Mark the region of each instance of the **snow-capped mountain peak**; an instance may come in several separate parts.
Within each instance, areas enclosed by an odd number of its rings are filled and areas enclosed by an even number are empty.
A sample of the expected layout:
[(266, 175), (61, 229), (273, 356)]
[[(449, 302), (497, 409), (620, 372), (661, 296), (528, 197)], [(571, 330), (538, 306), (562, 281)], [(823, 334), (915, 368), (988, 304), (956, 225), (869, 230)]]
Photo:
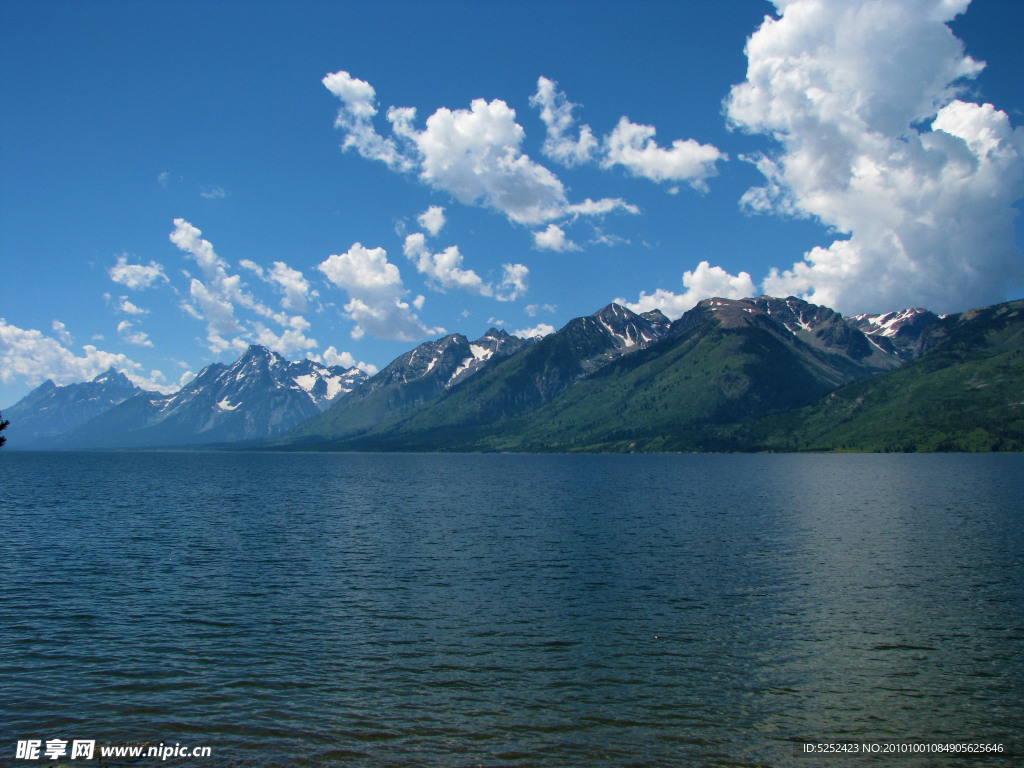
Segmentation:
[(911, 359), (921, 352), (922, 334), (940, 318), (928, 310), (920, 308), (911, 308), (882, 314), (863, 314), (848, 318), (847, 323), (864, 333), (873, 344), (892, 353), (905, 360)]
[(347, 394), (369, 378), (365, 372), (357, 368), (345, 368), (338, 366), (326, 366), (311, 359), (286, 364), (285, 375), (288, 381), (283, 385), (303, 391), (320, 410), (324, 410), (340, 397)]
[(908, 325), (913, 325), (925, 316), (933, 314), (922, 308), (911, 308), (877, 315), (867, 314), (856, 315), (851, 319), (859, 329), (866, 334), (890, 337), (897, 336), (902, 328)]
[[(108, 371), (89, 384), (73, 385), (82, 394), (106, 393), (98, 408), (86, 409), (80, 404), (77, 409), (88, 416), (53, 436), (62, 435), (53, 447), (124, 447), (136, 445), (177, 445), (258, 439), (275, 436), (320, 413), (367, 379), (367, 374), (355, 368), (328, 366), (309, 359), (290, 362), (277, 353), (258, 345), (251, 345), (233, 364), (214, 363), (205, 367), (193, 380), (171, 395), (143, 392), (132, 385), (123, 374)], [(72, 392), (71, 388), (54, 388), (54, 392)]]
[(595, 321), (606, 333), (616, 347), (625, 351), (631, 348), (645, 346), (661, 338), (668, 329), (669, 321), (660, 311), (656, 310), (639, 315), (616, 303), (612, 303), (585, 319)]

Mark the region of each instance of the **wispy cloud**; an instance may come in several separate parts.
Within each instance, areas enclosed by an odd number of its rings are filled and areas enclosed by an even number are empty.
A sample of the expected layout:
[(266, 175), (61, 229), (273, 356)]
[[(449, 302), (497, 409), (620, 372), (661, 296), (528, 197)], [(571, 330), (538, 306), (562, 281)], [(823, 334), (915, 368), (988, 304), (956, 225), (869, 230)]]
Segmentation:
[(132, 290), (141, 290), (162, 283), (166, 283), (168, 279), (163, 266), (151, 260), (148, 265), (134, 264), (128, 264), (128, 256), (123, 254), (117, 258), (117, 264), (109, 269), (108, 273), (113, 282), (124, 285)]
[(580, 127), (577, 138), (568, 135), (575, 125), (574, 109), (578, 106), (567, 100), (564, 93), (557, 91), (557, 83), (543, 76), (538, 79), (537, 91), (530, 99), (530, 104), (541, 109), (540, 116), (547, 129), (547, 134), (542, 150), (546, 156), (568, 167), (587, 163), (594, 157), (600, 145), (589, 125), (584, 124)]
[[(174, 219), (175, 228), (169, 238), (183, 253), (200, 267), (204, 278), (190, 277), (189, 298), (181, 305), (191, 316), (206, 322), (208, 347), (217, 354), (228, 349), (243, 350), (251, 343), (259, 343), (284, 355), (316, 348), (316, 340), (306, 335), (311, 325), (302, 315), (276, 312), (247, 291), (240, 275), (229, 273), (230, 265), (216, 253), (211, 243), (201, 237), (202, 232), (185, 219)], [(291, 309), (308, 294), (308, 285), (298, 272), (277, 261), (269, 272), (247, 260), (246, 266), (280, 287), (285, 295), (284, 303)], [(241, 311), (253, 312), (257, 317), (245, 318), (238, 316)], [(271, 321), (281, 329), (276, 332), (268, 328), (265, 321)]]
[(500, 301), (514, 301), (528, 290), (529, 269), (523, 264), (502, 263), (502, 278), (498, 286), (484, 280), (475, 271), (463, 268), (463, 256), (457, 246), (450, 246), (437, 253), (427, 245), (424, 233), (412, 233), (405, 238), (403, 252), (436, 290), (461, 290), (471, 294), (494, 298)]
[(148, 334), (139, 330), (133, 330), (134, 324), (126, 319), (118, 323), (117, 330), (118, 336), (124, 341), (134, 345), (148, 347), (153, 347), (152, 341), (148, 339)]
[(557, 310), (557, 306), (552, 304), (531, 304), (524, 307), (524, 312), (531, 318), (536, 316), (540, 312), (554, 313)]
[[(525, 130), (516, 121), (516, 112), (503, 100), (474, 99), (468, 109), (439, 108), (427, 118), (422, 129), (416, 128), (416, 108), (392, 107), (386, 111), (393, 135), (385, 138), (377, 132), (372, 120), (377, 114), (376, 93), (370, 84), (352, 77), (347, 71), (326, 75), (322, 84), (343, 102), (334, 125), (345, 132), (342, 149), (354, 148), (362, 157), (382, 162), (393, 170), (416, 173), (422, 183), (449, 194), (463, 205), (479, 206), (500, 212), (512, 222), (530, 226), (558, 220), (571, 215), (590, 215), (590, 210), (573, 210), (564, 186), (555, 174), (522, 152)], [(605, 201), (601, 214), (627, 207), (619, 200)]]
[(51, 327), (63, 345), (68, 346), (73, 345), (73, 338), (63, 322), (53, 319)]
[(655, 140), (656, 130), (654, 126), (634, 124), (623, 115), (613, 130), (598, 143), (589, 125), (584, 124), (579, 129), (577, 139), (567, 135), (575, 126), (574, 109), (578, 106), (569, 101), (563, 92), (557, 91), (557, 83), (543, 76), (538, 79), (537, 92), (530, 98), (530, 104), (541, 109), (541, 118), (548, 130), (542, 152), (547, 156), (569, 167), (595, 160), (604, 168), (623, 167), (633, 175), (657, 182), (684, 182), (701, 191), (707, 191), (706, 179), (717, 174), (717, 163), (728, 157), (713, 145), (700, 143), (693, 139), (676, 139), (669, 148), (660, 147)]
[(274, 287), (278, 292), (282, 294), (281, 305), (283, 309), (301, 312), (305, 312), (310, 298), (314, 298), (319, 295), (317, 291), (311, 287), (301, 271), (288, 266), (284, 261), (274, 261), (269, 271), (249, 259), (244, 259), (239, 262), (239, 266), (252, 272), (262, 281)]
[(117, 310), (126, 314), (139, 316), (149, 314), (149, 310), (144, 309), (131, 302), (125, 295), (118, 298)]

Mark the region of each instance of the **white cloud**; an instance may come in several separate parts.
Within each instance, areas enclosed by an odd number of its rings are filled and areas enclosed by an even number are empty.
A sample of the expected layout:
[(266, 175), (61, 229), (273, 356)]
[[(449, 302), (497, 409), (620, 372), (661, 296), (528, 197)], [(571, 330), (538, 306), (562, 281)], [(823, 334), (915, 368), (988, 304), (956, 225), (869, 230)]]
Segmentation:
[(616, 211), (620, 211), (636, 215), (640, 213), (640, 209), (635, 205), (628, 203), (620, 198), (604, 198), (597, 201), (587, 198), (584, 202), (567, 206), (566, 212), (574, 217), (582, 215), (587, 216), (597, 216)]
[(203, 188), (200, 194), (203, 198), (210, 199), (223, 199), (227, 196), (227, 192), (222, 187), (218, 186), (211, 188)]
[(423, 233), (412, 233), (405, 238), (403, 252), (416, 266), (417, 270), (428, 278), (428, 282), (438, 290), (453, 289), (463, 290), (471, 294), (495, 298), (500, 301), (513, 301), (527, 291), (529, 270), (526, 266), (519, 264), (502, 264), (503, 273), (501, 284), (496, 288), (491, 282), (485, 282), (475, 271), (462, 269), (463, 257), (457, 246), (451, 246), (436, 254), (428, 247)]
[(128, 343), (140, 346), (153, 347), (153, 343), (148, 338), (148, 334), (141, 331), (132, 331), (133, 325), (130, 321), (124, 320), (117, 325), (117, 333), (122, 340)]
[(515, 112), (502, 100), (475, 99), (469, 110), (440, 108), (426, 120), (426, 128), (420, 132), (413, 127), (415, 111), (411, 109), (391, 109), (388, 113), (394, 132), (408, 142), (416, 152), (420, 178), (425, 184), (449, 193), (464, 205), (481, 205), (501, 212), (516, 223), (533, 224), (561, 217), (568, 203), (563, 185), (554, 174), (522, 153), (521, 148), (525, 133), (515, 120)]
[[(208, 347), (217, 354), (232, 349), (243, 352), (250, 343), (261, 344), (285, 356), (317, 346), (317, 341), (304, 335), (310, 324), (300, 315), (290, 315), (285, 312), (275, 312), (246, 290), (240, 276), (229, 274), (229, 264), (216, 254), (211, 243), (201, 237), (202, 232), (184, 219), (174, 219), (175, 229), (170, 236), (172, 242), (199, 265), (203, 273), (203, 280), (193, 277), (190, 282), (190, 300), (183, 303), (183, 308), (192, 316), (206, 322)], [(283, 308), (301, 311), (305, 308), (306, 297), (313, 294), (301, 273), (278, 261), (267, 272), (250, 260), (243, 260), (242, 265), (276, 287), (284, 294)], [(238, 317), (239, 310), (252, 312), (264, 320), (271, 320), (281, 327), (281, 332), (272, 331), (260, 320)]]
[(198, 278), (192, 278), (190, 285), (191, 304), (182, 305), (193, 316), (207, 323), (208, 336), (216, 351), (222, 351), (232, 346), (223, 340), (223, 336), (240, 334), (243, 328), (234, 313), (234, 304), (220, 292), (211, 289)]
[[(409, 304), (399, 300), (371, 303), (359, 298), (351, 298), (344, 308), (349, 318), (356, 324), (351, 333), (352, 339), (360, 339), (367, 333), (378, 338), (417, 341), (431, 333), (411, 310)], [(444, 329), (438, 329), (439, 334)]]
[(547, 304), (540, 305), (536, 304), (531, 304), (524, 307), (524, 312), (530, 317), (535, 317), (538, 313), (542, 311), (550, 313), (554, 313), (557, 309), (557, 305)]
[(332, 283), (346, 290), (390, 298), (404, 295), (405, 291), (398, 268), (387, 260), (387, 252), (382, 248), (366, 249), (360, 243), (356, 243), (344, 254), (332, 255), (318, 267)]
[(300, 316), (292, 316), (293, 327), (285, 328), (279, 335), (261, 323), (255, 321), (253, 325), (255, 342), (286, 357), (291, 357), (294, 353), (316, 348), (317, 344), (316, 340), (306, 336), (305, 331), (309, 329), (309, 324)]
[(261, 279), (265, 279), (265, 272), (262, 266), (248, 259), (243, 259), (239, 261), (239, 266), (254, 273)]
[(149, 311), (136, 305), (125, 296), (120, 296), (117, 308), (118, 310), (127, 314), (134, 315), (144, 315), (149, 313)]
[(55, 319), (54, 319), (51, 326), (54, 331), (63, 345), (68, 346), (73, 345), (73, 338), (66, 328), (65, 324)]
[(346, 136), (342, 145), (343, 151), (353, 147), (365, 158), (383, 162), (394, 170), (411, 170), (414, 164), (399, 151), (393, 139), (385, 139), (377, 133), (373, 126), (372, 119), (377, 114), (375, 89), (368, 83), (352, 77), (344, 70), (323, 77), (322, 84), (344, 103), (336, 116), (335, 126), (345, 131)]
[(374, 365), (360, 361), (356, 362), (355, 358), (347, 351), (340, 352), (332, 345), (325, 350), (322, 356), (307, 355), (309, 358), (328, 366), (340, 366), (346, 368), (350, 368), (355, 367), (363, 371), (372, 376), (378, 372), (378, 368)]
[(670, 181), (686, 182), (696, 189), (705, 192), (707, 188), (706, 179), (717, 174), (716, 163), (728, 157), (710, 143), (703, 145), (692, 139), (673, 141), (671, 148), (661, 148), (654, 139), (657, 130), (652, 126), (634, 124), (624, 115), (604, 141), (605, 155), (601, 163), (606, 169), (620, 164), (633, 175), (657, 182)]
[(500, 290), (495, 297), (500, 301), (514, 301), (527, 292), (529, 283), (529, 269), (524, 265), (520, 264), (502, 263), (503, 275)]
[[(378, 338), (414, 341), (436, 333), (443, 333), (443, 329), (426, 327), (403, 299), (408, 292), (403, 285), (398, 268), (387, 260), (387, 253), (382, 247), (368, 249), (356, 242), (346, 253), (332, 255), (317, 267), (334, 285), (346, 291), (351, 300), (343, 307), (348, 316), (356, 325), (351, 334), (356, 340), (367, 333)], [(424, 298), (418, 296), (411, 305), (421, 310)]]
[(239, 260), (239, 266), (254, 273), (262, 281), (272, 286), (283, 295), (281, 302), (282, 309), (306, 312), (309, 298), (318, 296), (317, 292), (313, 290), (301, 271), (295, 269), (280, 261), (274, 261), (270, 270), (266, 270), (260, 265), (248, 259)]
[(440, 206), (430, 206), (426, 211), (418, 216), (417, 220), (420, 226), (427, 230), (431, 236), (437, 236), (446, 222), (444, 212), (444, 208)]
[(578, 138), (571, 138), (566, 134), (576, 125), (572, 110), (577, 106), (567, 100), (565, 94), (556, 90), (557, 86), (556, 82), (542, 76), (538, 79), (537, 91), (530, 99), (530, 105), (541, 109), (540, 117), (547, 127), (547, 134), (542, 150), (546, 156), (568, 167), (585, 163), (591, 160), (600, 145), (588, 125), (581, 125)]
[(218, 257), (211, 243), (201, 237), (203, 232), (182, 218), (175, 218), (174, 222), (175, 228), (168, 238), (180, 249), (187, 254), (199, 265), (208, 281), (223, 282), (227, 277), (226, 273), (227, 263)]
[(542, 323), (532, 328), (516, 330), (511, 332), (514, 335), (523, 338), (541, 338), (555, 332), (555, 328), (549, 324)]
[(536, 247), (543, 250), (552, 250), (557, 252), (574, 251), (581, 250), (580, 246), (571, 240), (567, 239), (563, 230), (555, 224), (549, 224), (545, 230), (533, 232), (534, 242)]
[(158, 282), (167, 282), (167, 277), (164, 271), (164, 267), (154, 261), (150, 261), (148, 266), (136, 264), (128, 264), (126, 254), (118, 257), (117, 264), (109, 269), (108, 273), (113, 281), (134, 290), (139, 290), (151, 287)]
[(460, 289), (476, 295), (493, 296), (494, 292), (493, 286), (485, 282), (474, 271), (462, 269), (463, 257), (457, 246), (451, 246), (438, 253), (434, 253), (426, 244), (425, 237), (422, 233), (415, 233), (407, 236), (404, 243), (403, 252), (415, 265), (418, 271), (427, 277), (429, 282), (440, 290), (449, 289)]
[(165, 171), (158, 174), (157, 179), (159, 185), (163, 188), (167, 188), (168, 184), (170, 173)]
[(738, 275), (731, 275), (719, 266), (712, 267), (707, 261), (701, 261), (695, 270), (683, 272), (682, 283), (688, 290), (680, 295), (664, 289), (657, 289), (653, 294), (641, 293), (637, 301), (633, 302), (620, 298), (614, 301), (638, 313), (659, 309), (671, 319), (676, 319), (703, 299), (715, 297), (720, 298), (739, 299), (756, 295), (756, 288), (749, 274), (741, 271)]
[(813, 249), (789, 270), (773, 270), (763, 284), (767, 293), (793, 293), (849, 313), (887, 310), (922, 305), (943, 313), (1005, 300), (1008, 286), (1024, 281), (1024, 265), (1014, 244), (1014, 203), (1024, 192), (1024, 130), (1012, 128), (1007, 115), (991, 106), (958, 101), (965, 78), (975, 77), (983, 66), (965, 54), (962, 44), (945, 23), (966, 9), (969, 0), (813, 0), (779, 0), (780, 19), (767, 18), (747, 44), (747, 81), (733, 88), (725, 106), (730, 123), (747, 131), (768, 134), (780, 144), (776, 155), (753, 157), (767, 184), (748, 191), (741, 200), (748, 210), (813, 218), (847, 236)]
[(602, 228), (594, 227), (594, 235), (590, 241), (591, 244), (603, 245), (610, 247), (625, 245), (630, 245), (631, 241), (626, 238), (605, 232)]
[(135, 383), (147, 389), (165, 392), (173, 391), (174, 387), (168, 387), (162, 380), (162, 374), (154, 370), (148, 377), (140, 373), (142, 366), (123, 354), (106, 352), (91, 345), (84, 345), (80, 356), (75, 354), (59, 341), (34, 329), (21, 329), (0, 318), (0, 381), (9, 384), (21, 380), (33, 387), (49, 379), (60, 385), (90, 380), (112, 367), (123, 372)]
[[(363, 157), (383, 162), (396, 171), (416, 171), (421, 182), (433, 188), (446, 192), (463, 204), (480, 206), (498, 211), (517, 224), (537, 225), (586, 211), (571, 211), (563, 184), (551, 171), (530, 159), (522, 150), (525, 131), (516, 121), (516, 112), (501, 100), (474, 99), (468, 109), (439, 108), (427, 118), (423, 131), (415, 128), (416, 108), (388, 108), (387, 115), (395, 138), (384, 138), (377, 133), (372, 121), (377, 112), (375, 92), (371, 86), (342, 71), (324, 77), (323, 84), (344, 103), (334, 125), (347, 133), (342, 148), (355, 147)], [(608, 204), (612, 211), (623, 204), (620, 200)]]
[[(530, 99), (531, 105), (540, 108), (542, 120), (548, 129), (543, 149), (544, 154), (569, 167), (597, 158), (604, 169), (622, 165), (633, 175), (657, 182), (686, 182), (699, 191), (707, 191), (706, 179), (717, 174), (716, 163), (729, 158), (713, 145), (703, 145), (693, 139), (675, 140), (670, 148), (661, 148), (654, 139), (657, 130), (652, 126), (634, 124), (624, 115), (610, 134), (599, 144), (588, 125), (582, 125), (577, 140), (566, 135), (575, 125), (573, 110), (577, 105), (568, 101), (564, 93), (556, 90), (558, 84), (544, 76), (538, 79), (538, 90)], [(667, 190), (673, 194), (678, 193), (678, 186)]]
[(308, 298), (310, 294), (310, 286), (308, 282), (300, 271), (287, 266), (284, 262), (275, 261), (268, 274), (271, 281), (276, 284), (284, 295), (282, 302), (283, 308), (301, 312), (306, 310)]

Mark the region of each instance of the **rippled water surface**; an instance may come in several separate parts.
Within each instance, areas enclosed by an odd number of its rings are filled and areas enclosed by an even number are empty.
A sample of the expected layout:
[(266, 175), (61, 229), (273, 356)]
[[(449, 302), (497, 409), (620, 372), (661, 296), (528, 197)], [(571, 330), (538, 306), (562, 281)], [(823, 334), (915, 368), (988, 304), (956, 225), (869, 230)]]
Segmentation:
[[(268, 766), (771, 766), (860, 765), (858, 758), (815, 759), (799, 756), (802, 741), (1024, 741), (1024, 456), (713, 456), (366, 455), (171, 453), (18, 454), (0, 453), (0, 766), (14, 756), (16, 739), (76, 738), (211, 746), (212, 759), (140, 761), (137, 765)], [(900, 766), (973, 764), (944, 758), (901, 757)]]

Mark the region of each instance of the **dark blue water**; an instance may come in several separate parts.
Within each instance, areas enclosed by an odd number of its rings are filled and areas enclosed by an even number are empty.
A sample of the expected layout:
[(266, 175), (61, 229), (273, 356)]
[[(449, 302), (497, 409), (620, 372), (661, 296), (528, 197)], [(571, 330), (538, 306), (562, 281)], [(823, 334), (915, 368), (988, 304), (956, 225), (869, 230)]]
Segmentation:
[(1024, 455), (509, 456), (162, 453), (32, 454), (4, 452), (0, 461), (0, 765), (97, 765), (96, 761), (14, 761), (16, 740), (57, 738), (211, 746), (212, 759), (140, 761), (137, 765), (262, 766), (658, 766), (975, 765), (946, 756), (864, 760), (799, 756), (803, 741), (1024, 742)]

